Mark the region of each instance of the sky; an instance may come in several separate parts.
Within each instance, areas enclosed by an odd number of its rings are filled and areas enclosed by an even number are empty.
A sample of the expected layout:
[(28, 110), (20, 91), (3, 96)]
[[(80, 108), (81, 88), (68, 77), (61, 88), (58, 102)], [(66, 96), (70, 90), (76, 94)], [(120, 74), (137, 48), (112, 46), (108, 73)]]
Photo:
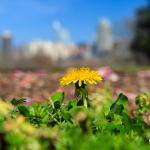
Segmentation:
[(33, 40), (39, 39), (44, 40), (54, 40), (54, 30), (60, 29), (61, 35), (71, 39), (74, 43), (85, 42), (89, 42), (93, 40), (94, 35), (96, 31), (96, 26), (99, 20), (104, 17), (110, 20), (111, 24), (115, 27), (115, 23), (116, 24), (126, 19), (133, 19), (135, 16), (135, 11), (137, 7), (144, 6), (147, 2), (147, 0), (0, 0), (0, 35), (5, 31), (9, 31), (12, 33), (14, 42), (16, 45), (20, 45), (24, 43), (27, 43)]

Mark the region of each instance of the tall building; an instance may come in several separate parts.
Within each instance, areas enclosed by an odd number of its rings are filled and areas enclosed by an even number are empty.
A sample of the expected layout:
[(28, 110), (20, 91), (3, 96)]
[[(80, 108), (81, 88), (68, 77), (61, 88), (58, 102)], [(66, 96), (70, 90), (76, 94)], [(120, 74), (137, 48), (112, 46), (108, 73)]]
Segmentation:
[(54, 34), (54, 39), (56, 43), (70, 44), (71, 43), (71, 39), (69, 31), (65, 28), (63, 27), (59, 21), (54, 21), (52, 25), (52, 27)]
[(102, 54), (100, 53), (110, 52), (108, 51), (112, 50), (113, 46), (113, 41), (112, 34), (111, 25), (109, 21), (110, 20), (104, 19), (103, 19), (99, 22), (97, 30), (96, 47), (96, 49), (97, 53)]
[(12, 52), (12, 36), (11, 32), (7, 31), (3, 33), (1, 39), (1, 45), (2, 53), (4, 54), (8, 54)]

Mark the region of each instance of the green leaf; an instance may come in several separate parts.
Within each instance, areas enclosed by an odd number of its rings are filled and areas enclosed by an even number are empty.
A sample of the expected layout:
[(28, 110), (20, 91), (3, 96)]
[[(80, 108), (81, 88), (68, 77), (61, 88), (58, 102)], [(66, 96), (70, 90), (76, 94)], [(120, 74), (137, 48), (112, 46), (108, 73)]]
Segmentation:
[(18, 109), (20, 113), (26, 117), (29, 116), (29, 111), (27, 107), (20, 105), (22, 106), (18, 106)]
[(70, 100), (67, 105), (66, 108), (68, 110), (69, 110), (77, 106), (77, 101), (75, 100)]
[(69, 121), (71, 121), (71, 117), (70, 113), (66, 111), (62, 111), (61, 114), (64, 119), (64, 120)]
[(54, 104), (55, 109), (60, 109), (61, 108), (61, 104), (60, 101), (55, 101)]
[(116, 114), (120, 115), (124, 112), (123, 111), (127, 112), (128, 111), (126, 106), (127, 104), (127, 102), (128, 98), (124, 95), (122, 93), (120, 94), (119, 95), (116, 101), (111, 105), (110, 110), (110, 111), (106, 117), (106, 119), (110, 122), (112, 122), (114, 119), (114, 114)]
[(2, 122), (6, 119), (5, 118), (4, 116), (0, 114), (0, 122)]
[(27, 100), (25, 98), (21, 98), (18, 100), (14, 98), (11, 100), (12, 105), (16, 106), (20, 104), (21, 104)]
[(124, 95), (122, 93), (120, 94), (119, 95), (116, 101), (111, 105), (110, 110), (114, 113), (120, 114), (124, 109), (124, 108), (127, 103), (128, 98)]
[(64, 98), (64, 92), (59, 92), (55, 93), (55, 94), (51, 96), (52, 101), (54, 102), (59, 101), (61, 104), (63, 102)]

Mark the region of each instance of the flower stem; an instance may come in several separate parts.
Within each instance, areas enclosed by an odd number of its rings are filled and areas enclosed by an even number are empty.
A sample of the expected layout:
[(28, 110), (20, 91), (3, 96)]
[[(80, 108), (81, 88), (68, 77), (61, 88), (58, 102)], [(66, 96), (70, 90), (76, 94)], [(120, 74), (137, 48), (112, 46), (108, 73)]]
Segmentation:
[(84, 97), (83, 102), (85, 107), (87, 108), (88, 107), (87, 103), (87, 99), (85, 98)]
[(75, 95), (78, 101), (81, 101), (83, 106), (85, 106), (87, 109), (88, 105), (88, 92), (87, 85), (82, 82), (82, 84), (80, 87), (78, 83), (75, 84)]

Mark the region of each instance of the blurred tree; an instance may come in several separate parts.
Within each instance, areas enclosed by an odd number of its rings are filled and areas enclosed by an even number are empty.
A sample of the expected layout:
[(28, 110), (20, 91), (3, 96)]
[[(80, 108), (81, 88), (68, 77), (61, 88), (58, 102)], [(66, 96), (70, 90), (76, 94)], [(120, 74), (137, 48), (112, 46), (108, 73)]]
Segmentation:
[(131, 48), (132, 46), (132, 51), (134, 52), (135, 56), (137, 56), (139, 58), (143, 58), (142, 60), (140, 59), (142, 62), (146, 57), (149, 62), (150, 62), (150, 0), (148, 0), (148, 6), (141, 8), (137, 10), (137, 18), (135, 24), (135, 36), (132, 43)]

